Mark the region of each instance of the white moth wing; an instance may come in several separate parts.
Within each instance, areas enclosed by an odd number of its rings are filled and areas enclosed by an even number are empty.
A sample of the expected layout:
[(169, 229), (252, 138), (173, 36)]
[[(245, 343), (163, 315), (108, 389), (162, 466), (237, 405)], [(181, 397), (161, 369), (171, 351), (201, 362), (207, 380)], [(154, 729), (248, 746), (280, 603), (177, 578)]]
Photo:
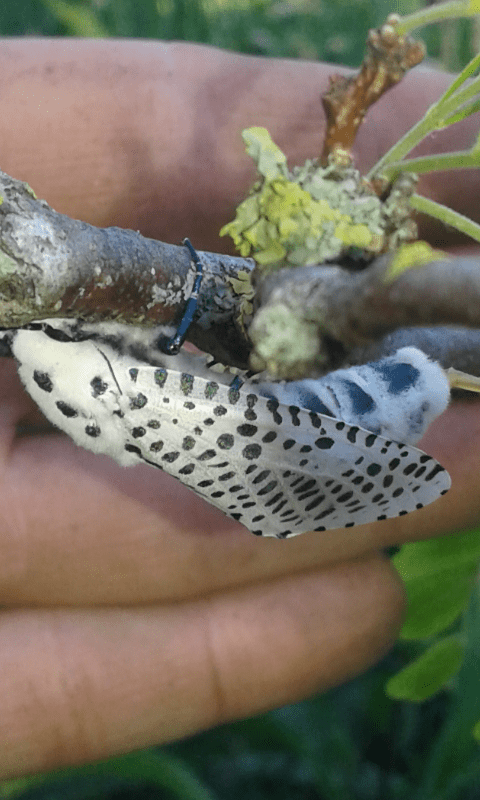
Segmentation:
[(325, 530), (351, 526), (402, 515), (418, 509), (437, 499), (451, 487), (448, 473), (431, 457), (414, 447), (393, 442), (345, 422), (259, 396), (245, 388), (239, 390), (192, 375), (161, 368), (140, 367), (130, 369), (122, 375), (122, 402), (127, 435), (126, 448), (143, 460), (169, 472), (257, 535), (286, 537), (310, 530)]
[(447, 472), (432, 458), (413, 446), (399, 444), (345, 422), (259, 396), (244, 386), (240, 391), (212, 380), (164, 368), (148, 366), (119, 354), (106, 345), (89, 342), (58, 342), (38, 331), (17, 331), (12, 347), (24, 385), (46, 416), (78, 444), (97, 453), (108, 454), (124, 466), (144, 462), (165, 470), (257, 535), (285, 537), (311, 530), (325, 530), (361, 524), (405, 514), (431, 503), (447, 491), (451, 483)]
[(119, 399), (121, 391), (114, 378), (109, 357), (103, 351), (90, 341), (76, 342), (59, 342), (47, 336), (41, 331), (19, 330), (15, 334), (12, 344), (12, 351), (17, 361), (18, 373), (28, 392), (44, 414), (52, 423), (65, 432), (79, 445), (98, 454), (107, 454), (125, 466), (138, 463), (138, 459), (129, 455), (124, 449), (125, 425), (123, 417), (119, 415)]

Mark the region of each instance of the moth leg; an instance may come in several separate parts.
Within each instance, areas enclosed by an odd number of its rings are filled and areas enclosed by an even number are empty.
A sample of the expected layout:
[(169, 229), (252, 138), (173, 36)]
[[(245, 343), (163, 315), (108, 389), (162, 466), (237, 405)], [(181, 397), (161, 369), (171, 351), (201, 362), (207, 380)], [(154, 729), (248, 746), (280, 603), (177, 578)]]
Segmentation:
[(160, 350), (168, 355), (177, 355), (184, 342), (186, 335), (191, 324), (198, 304), (198, 299), (201, 282), (203, 274), (203, 269), (201, 261), (196, 251), (188, 238), (184, 238), (183, 243), (187, 248), (191, 256), (191, 260), (196, 269), (196, 274), (192, 291), (186, 305), (181, 319), (174, 335), (166, 339), (162, 336), (158, 337), (157, 344)]
[(244, 384), (244, 380), (238, 375), (236, 375), (232, 380), (230, 384), (229, 383), (230, 389), (231, 389), (235, 391), (239, 391), (242, 387)]

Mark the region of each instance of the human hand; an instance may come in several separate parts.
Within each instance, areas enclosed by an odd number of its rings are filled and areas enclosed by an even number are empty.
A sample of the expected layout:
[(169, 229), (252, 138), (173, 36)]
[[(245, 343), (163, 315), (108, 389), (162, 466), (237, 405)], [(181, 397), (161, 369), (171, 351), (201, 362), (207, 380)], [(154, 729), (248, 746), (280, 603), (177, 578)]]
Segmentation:
[[(392, 642), (401, 623), (404, 597), (397, 576), (379, 552), (384, 546), (432, 536), (474, 524), (479, 514), (479, 416), (476, 403), (455, 404), (433, 425), (421, 445), (451, 472), (454, 487), (443, 499), (416, 514), (360, 528), (307, 535), (285, 541), (257, 539), (168, 476), (147, 467), (123, 469), (104, 458), (82, 451), (60, 435), (31, 427), (43, 424), (18, 381), (12, 361), (1, 361), (0, 463), (2, 471), (0, 589), (1, 614), (0, 775), (6, 777), (95, 759), (182, 737), (197, 730), (293, 701), (346, 680), (376, 661)], [(194, 82), (192, 64), (209, 52), (218, 77), (231, 62), (239, 80), (239, 58), (254, 83), (249, 82), (249, 120), (240, 114), (221, 135), (225, 143), (247, 125), (267, 122), (255, 118), (255, 103), (266, 105), (261, 71), (281, 70), (284, 91), (298, 92), (299, 77), (308, 74), (306, 64), (246, 59), (201, 48), (183, 46), (196, 57), (182, 67)], [(104, 52), (124, 64), (134, 52), (159, 53), (148, 46), (107, 43), (78, 43), (83, 71)], [(42, 177), (57, 193), (63, 172), (52, 170), (53, 159), (68, 161), (64, 149), (76, 145), (63, 133), (57, 143), (37, 141), (37, 165), (42, 146), (56, 150)], [(211, 166), (207, 162), (203, 187), (193, 187), (206, 207), (224, 161), (234, 174), (234, 146)], [(181, 180), (171, 215), (184, 213), (182, 236), (198, 222)], [(77, 153), (79, 166), (69, 180), (81, 185), (88, 156), (102, 150), (94, 135)], [(224, 187), (206, 209), (211, 223), (198, 247), (214, 236)], [(100, 177), (100, 216), (113, 201), (104, 175)], [(50, 200), (33, 179), (13, 163), (3, 167), (16, 176), (26, 178)], [(63, 87), (61, 75), (50, 95), (43, 84), (47, 104)], [(89, 132), (97, 118), (85, 100), (85, 114), (91, 114)], [(111, 225), (125, 212), (108, 210)], [(20, 139), (29, 128), (17, 120)], [(201, 121), (208, 111), (194, 103)], [(320, 91), (307, 81), (306, 95)], [(109, 176), (114, 182), (116, 161), (112, 159)], [(20, 422), (28, 435), (14, 436)], [(196, 125), (196, 140), (206, 141)], [(281, 127), (282, 114), (277, 110), (276, 124)], [(18, 44), (24, 60), (30, 55)], [(123, 119), (123, 133), (131, 121)]]
[[(256, 539), (170, 477), (147, 467), (121, 469), (107, 459), (81, 451), (60, 435), (49, 433), (14, 438), (14, 423), (32, 424), (38, 416), (19, 385), (11, 362), (2, 361), (1, 461), (2, 465), (1, 507), (3, 513), (1, 575), (2, 627), (0, 740), (4, 742), (0, 764), (4, 776), (80, 762), (177, 738), (212, 725), (289, 702), (345, 681), (378, 659), (391, 642), (401, 622), (402, 591), (392, 568), (376, 551), (386, 545), (432, 535), (472, 522), (478, 514), (477, 488), (479, 465), (474, 439), (465, 437), (461, 449), (452, 451), (452, 442), (464, 435), (465, 413), (455, 406), (431, 428), (424, 446), (450, 468), (455, 486), (447, 496), (417, 514), (355, 529), (308, 534), (288, 541)], [(466, 403), (466, 416), (475, 431), (475, 407)]]

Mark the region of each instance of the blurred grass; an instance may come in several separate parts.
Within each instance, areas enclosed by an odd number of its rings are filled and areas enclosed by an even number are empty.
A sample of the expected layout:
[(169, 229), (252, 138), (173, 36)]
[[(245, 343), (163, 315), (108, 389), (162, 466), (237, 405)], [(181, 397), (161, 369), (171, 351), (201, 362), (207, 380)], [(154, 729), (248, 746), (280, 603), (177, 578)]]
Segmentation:
[[(421, 705), (394, 701), (385, 695), (385, 681), (423, 651), (418, 642), (401, 642), (383, 662), (363, 676), (323, 696), (258, 717), (229, 725), (157, 751), (148, 751), (53, 775), (0, 784), (0, 798), (21, 797), (25, 800), (79, 800), (105, 798), (113, 800), (169, 798), (180, 800), (448, 800), (478, 800), (480, 796), (480, 753), (471, 735), (472, 710), (478, 707), (480, 660), (480, 611), (476, 590), (462, 624), (471, 631), (463, 671), (447, 690)], [(4, 0), (0, 5), (0, 36), (106, 36), (190, 40), (257, 55), (317, 59), (356, 66), (361, 62), (367, 30), (383, 21), (389, 12), (409, 13), (424, 4), (415, 0), (401, 0), (395, 3), (377, 0), (147, 0)], [(466, 63), (478, 48), (478, 26), (462, 21), (422, 32), (431, 60), (455, 71)], [(453, 624), (450, 633), (459, 629)]]
[[(316, 59), (356, 66), (361, 62), (367, 30), (381, 23), (389, 12), (408, 13), (425, 4), (419, 0), (398, 0), (394, 3), (383, 0), (269, 0), (17, 0), (10, 2), (4, 0), (0, 5), (0, 35), (103, 36), (173, 39), (201, 42), (224, 48), (258, 55)], [(472, 22), (460, 21), (422, 31), (422, 36), (427, 40), (430, 57), (440, 61), (448, 68), (456, 70), (472, 57), (478, 34)]]

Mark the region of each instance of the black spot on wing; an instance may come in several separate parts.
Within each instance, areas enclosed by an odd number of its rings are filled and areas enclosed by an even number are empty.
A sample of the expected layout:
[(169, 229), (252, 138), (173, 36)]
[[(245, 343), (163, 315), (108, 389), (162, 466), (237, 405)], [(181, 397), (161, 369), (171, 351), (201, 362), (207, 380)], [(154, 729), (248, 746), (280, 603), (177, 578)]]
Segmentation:
[(204, 392), (206, 399), (210, 400), (214, 398), (219, 388), (219, 383), (212, 381), (208, 381), (205, 386)]
[(275, 398), (271, 398), (267, 400), (267, 409), (272, 413), (273, 419), (276, 424), (281, 425), (283, 421), (282, 415), (278, 413), (279, 403)]
[(98, 425), (90, 424), (85, 427), (85, 433), (90, 437), (94, 438), (98, 438), (101, 434), (101, 430), (99, 426)]
[(426, 481), (430, 481), (434, 479), (437, 475), (445, 471), (444, 467), (437, 463), (429, 473), (425, 476), (424, 480)]
[(316, 447), (322, 450), (328, 450), (335, 446), (335, 441), (330, 437), (325, 436), (317, 439), (315, 442)]
[(157, 441), (150, 444), (149, 450), (154, 453), (160, 452), (163, 448), (164, 444), (164, 442), (160, 440)]
[(183, 467), (178, 471), (178, 474), (183, 475), (189, 475), (193, 473), (195, 469), (195, 465), (193, 463), (189, 463)]
[(265, 443), (270, 443), (276, 439), (278, 434), (274, 431), (269, 431), (262, 437), (262, 441)]
[(141, 426), (137, 426), (132, 429), (132, 436), (135, 438), (139, 438), (143, 437), (146, 433), (146, 429), (145, 428)]
[(233, 387), (230, 387), (228, 391), (228, 402), (233, 405), (235, 405), (238, 401), (240, 397), (240, 393), (238, 389)]
[(246, 459), (253, 460), (257, 459), (260, 457), (262, 450), (261, 446), (258, 444), (249, 444), (243, 449), (242, 454)]
[(148, 401), (148, 399), (143, 393), (139, 393), (134, 397), (130, 398), (129, 405), (131, 410), (138, 410), (144, 408)]
[(377, 475), (381, 472), (382, 468), (381, 464), (373, 463), (367, 467), (366, 471), (369, 476), (373, 477)]
[(167, 370), (163, 368), (156, 368), (154, 374), (154, 380), (156, 384), (159, 388), (163, 388), (167, 378)]
[(141, 457), (141, 452), (140, 448), (134, 445), (127, 443), (125, 446), (125, 451), (129, 452), (134, 453), (140, 457)]
[(217, 439), (217, 444), (219, 448), (223, 450), (227, 450), (232, 448), (234, 444), (234, 436), (230, 434), (221, 434)]
[(33, 379), (39, 388), (48, 393), (52, 392), (53, 388), (53, 383), (48, 373), (37, 370), (34, 370)]
[(360, 429), (356, 426), (350, 426), (347, 432), (347, 437), (348, 441), (354, 444), (356, 443), (357, 435)]
[(188, 373), (182, 373), (180, 380), (180, 387), (183, 394), (188, 395), (191, 393), (194, 385), (194, 376)]
[(180, 455), (180, 452), (176, 451), (172, 451), (167, 453), (166, 453), (162, 456), (162, 460), (171, 463), (175, 462)]
[(56, 405), (58, 409), (65, 417), (69, 418), (73, 418), (78, 416), (78, 412), (73, 407), (62, 401), (56, 401)]
[(257, 419), (257, 415), (255, 411), (254, 412), (254, 407), (258, 400), (258, 396), (254, 394), (247, 394), (247, 409), (244, 414), (245, 418), (249, 421), (254, 421)]
[(96, 376), (90, 381), (90, 385), (92, 389), (92, 396), (95, 398), (102, 395), (106, 392), (108, 388), (108, 384), (103, 381), (100, 376)]
[(237, 427), (237, 432), (242, 436), (247, 437), (254, 436), (258, 430), (257, 426), (245, 423)]

